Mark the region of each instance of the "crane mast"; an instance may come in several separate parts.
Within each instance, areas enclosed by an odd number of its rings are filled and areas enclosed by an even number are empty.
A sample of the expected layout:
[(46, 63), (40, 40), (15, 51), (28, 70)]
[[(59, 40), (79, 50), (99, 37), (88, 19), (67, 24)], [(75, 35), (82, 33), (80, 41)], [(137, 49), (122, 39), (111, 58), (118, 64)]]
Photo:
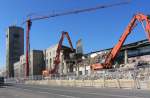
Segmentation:
[(29, 76), (29, 59), (30, 45), (30, 33), (29, 35), (30, 32), (32, 23), (30, 19), (28, 21), (27, 19), (27, 24), (26, 37), (26, 66), (27, 64), (26, 69), (26, 73), (25, 71), (26, 76)]

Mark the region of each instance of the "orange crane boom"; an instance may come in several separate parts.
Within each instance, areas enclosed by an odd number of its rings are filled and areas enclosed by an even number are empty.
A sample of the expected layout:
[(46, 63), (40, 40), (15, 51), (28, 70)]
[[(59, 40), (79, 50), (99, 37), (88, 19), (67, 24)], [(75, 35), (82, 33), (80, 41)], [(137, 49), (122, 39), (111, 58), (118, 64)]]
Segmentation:
[(51, 71), (50, 69), (50, 74), (52, 74), (57, 73), (59, 62), (60, 64), (60, 54), (62, 47), (62, 45), (65, 35), (67, 39), (68, 39), (69, 43), (70, 46), (72, 51), (74, 51), (73, 45), (72, 44), (71, 39), (68, 33), (69, 32), (65, 32), (63, 31), (60, 39), (59, 42), (56, 52), (56, 56), (54, 62), (54, 67)]
[(114, 47), (108, 54), (106, 57), (105, 62), (103, 64), (91, 65), (92, 70), (105, 69), (112, 68), (112, 65), (114, 60), (118, 54), (123, 44), (128, 36), (134, 28), (135, 27), (137, 22), (139, 22), (143, 23), (145, 20), (145, 24), (146, 24), (144, 28), (147, 33), (148, 40), (150, 41), (150, 16), (145, 15), (140, 13), (139, 13), (135, 15), (134, 16), (131, 20), (124, 32), (120, 38), (118, 42)]

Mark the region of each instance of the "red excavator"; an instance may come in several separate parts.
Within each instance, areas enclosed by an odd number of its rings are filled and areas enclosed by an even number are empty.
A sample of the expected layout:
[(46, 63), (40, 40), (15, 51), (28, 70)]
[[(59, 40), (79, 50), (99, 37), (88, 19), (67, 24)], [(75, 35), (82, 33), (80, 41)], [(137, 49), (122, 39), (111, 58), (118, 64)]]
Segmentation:
[[(99, 63), (91, 65), (91, 70), (95, 70), (106, 69), (112, 68), (112, 65), (114, 60), (118, 54), (123, 44), (128, 36), (134, 28), (136, 26), (137, 22), (141, 22), (143, 27), (147, 33), (148, 40), (150, 41), (150, 16), (142, 14), (143, 13), (139, 13), (135, 15), (134, 15), (127, 27), (124, 32), (120, 38), (118, 42), (114, 47), (106, 56), (105, 62), (102, 64), (97, 64)], [(145, 27), (144, 24), (144, 20), (145, 22)]]
[(68, 39), (70, 47), (73, 53), (74, 51), (74, 49), (72, 44), (71, 39), (68, 33), (69, 32), (65, 32), (63, 31), (60, 39), (58, 45), (56, 52), (56, 56), (54, 60), (54, 68), (52, 69), (49, 70), (51, 71), (44, 70), (43, 72), (43, 76), (48, 76), (50, 74), (57, 74), (58, 73), (58, 69), (60, 61), (60, 54), (62, 47), (62, 43), (64, 39), (65, 35), (67, 39)]

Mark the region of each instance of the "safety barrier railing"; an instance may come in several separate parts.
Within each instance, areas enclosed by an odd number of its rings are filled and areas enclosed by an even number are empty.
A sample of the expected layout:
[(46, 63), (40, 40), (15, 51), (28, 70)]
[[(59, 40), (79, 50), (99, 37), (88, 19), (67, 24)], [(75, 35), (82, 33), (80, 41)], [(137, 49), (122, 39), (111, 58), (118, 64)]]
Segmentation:
[[(109, 69), (100, 71), (96, 73), (93, 73), (89, 75), (80, 75), (78, 76), (74, 74), (64, 75), (55, 74), (51, 75), (45, 77), (41, 75), (36, 75), (27, 77), (23, 77), (7, 78), (4, 80), (8, 83), (25, 83), (29, 81), (37, 81), (41, 83), (42, 84), (41, 80), (42, 81), (47, 81), (52, 82), (49, 80), (53, 80), (58, 82), (60, 86), (61, 85), (65, 85), (63, 84), (74, 86), (91, 86), (112, 87), (123, 88), (128, 87), (137, 89), (144, 88), (150, 88), (150, 73), (149, 68), (140, 68), (136, 69)], [(61, 80), (60, 82), (57, 80)], [(49, 82), (44, 82), (47, 83)], [(65, 81), (66, 80), (68, 81)], [(57, 83), (56, 84), (57, 86)]]

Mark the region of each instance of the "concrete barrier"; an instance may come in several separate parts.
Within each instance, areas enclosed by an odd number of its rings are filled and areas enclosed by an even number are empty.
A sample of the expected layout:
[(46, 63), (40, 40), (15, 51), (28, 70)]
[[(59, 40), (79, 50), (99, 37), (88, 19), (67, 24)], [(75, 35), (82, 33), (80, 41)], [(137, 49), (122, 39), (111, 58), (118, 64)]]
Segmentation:
[[(25, 82), (26, 84), (39, 85), (44, 85), (57, 86), (61, 86), (76, 87), (89, 87), (104, 88), (104, 87), (107, 88), (105, 87), (111, 88), (109, 87), (114, 88), (130, 88), (128, 89), (136, 88), (135, 81), (133, 80), (123, 79), (115, 80), (117, 79), (109, 80), (105, 80), (105, 81), (101, 79), (102, 80), (30, 80)], [(150, 89), (150, 81), (148, 81), (146, 85), (147, 85), (147, 88), (144, 89)]]

